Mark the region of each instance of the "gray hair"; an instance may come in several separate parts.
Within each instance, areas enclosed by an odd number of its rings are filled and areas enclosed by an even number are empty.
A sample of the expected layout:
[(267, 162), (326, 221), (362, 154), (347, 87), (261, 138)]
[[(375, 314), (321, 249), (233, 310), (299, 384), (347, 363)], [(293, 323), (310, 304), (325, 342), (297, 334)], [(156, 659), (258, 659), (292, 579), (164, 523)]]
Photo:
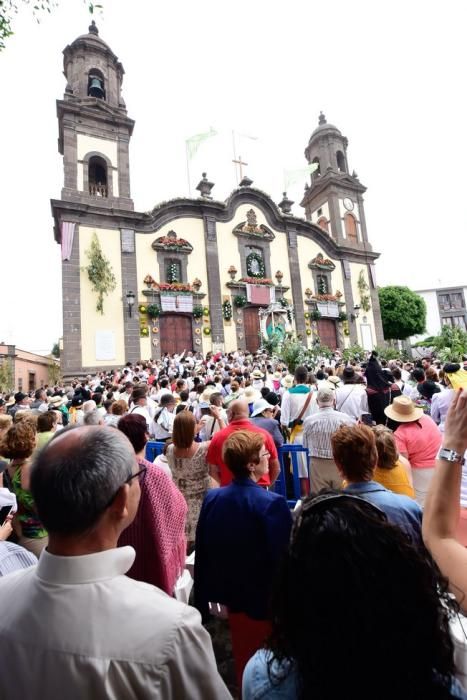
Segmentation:
[(91, 412), (97, 408), (97, 404), (94, 400), (90, 399), (90, 400), (85, 401), (82, 406), (83, 413), (86, 413)]
[(101, 417), (96, 408), (93, 410), (85, 413), (83, 419), (83, 424), (89, 426), (97, 426), (101, 424)]
[[(135, 454), (131, 444), (124, 435), (113, 429), (99, 426), (85, 429), (73, 427), (60, 431), (38, 454), (34, 460), (31, 469), (31, 489), (40, 519), (48, 531), (65, 535), (80, 534), (92, 529), (118, 492), (132, 474)], [(66, 443), (60, 448), (56, 441), (66, 442), (66, 434), (72, 432), (76, 435), (79, 430), (78, 445), (75, 440), (67, 448)]]

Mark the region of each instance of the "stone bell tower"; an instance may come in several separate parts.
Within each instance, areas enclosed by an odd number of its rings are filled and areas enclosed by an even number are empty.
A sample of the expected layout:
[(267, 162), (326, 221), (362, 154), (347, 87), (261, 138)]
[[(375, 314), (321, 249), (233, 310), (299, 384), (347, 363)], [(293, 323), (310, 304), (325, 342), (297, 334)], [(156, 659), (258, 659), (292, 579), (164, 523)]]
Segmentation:
[(57, 101), (57, 114), (59, 122), (59, 152), (63, 155), (64, 169), (64, 186), (62, 190), (62, 200), (74, 201), (122, 210), (134, 210), (130, 192), (129, 155), (129, 143), (135, 122), (128, 117), (121, 91), (124, 70), (117, 57), (100, 37), (94, 21), (92, 21), (88, 34), (80, 36), (64, 49), (64, 72), (67, 82), (63, 99)]
[(363, 193), (367, 190), (359, 180), (355, 171), (350, 175), (347, 154), (348, 140), (335, 125), (327, 123), (325, 115), (321, 112), (318, 126), (313, 132), (305, 151), (305, 156), (309, 164), (316, 164), (317, 168), (311, 176), (311, 185), (307, 187), (301, 204), (305, 209), (307, 219), (324, 229), (337, 244), (371, 250), (368, 240), (363, 200)]

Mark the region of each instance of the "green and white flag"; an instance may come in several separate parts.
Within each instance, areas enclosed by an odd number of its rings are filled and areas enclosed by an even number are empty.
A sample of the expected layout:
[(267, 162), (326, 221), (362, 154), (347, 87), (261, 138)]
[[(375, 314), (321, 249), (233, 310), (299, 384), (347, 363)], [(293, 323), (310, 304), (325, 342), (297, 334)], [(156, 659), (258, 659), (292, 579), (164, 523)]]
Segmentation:
[(201, 144), (207, 139), (217, 135), (217, 131), (211, 127), (209, 131), (200, 133), (193, 136), (186, 140), (187, 157), (189, 161), (195, 156)]
[(319, 166), (318, 163), (312, 163), (305, 167), (294, 170), (284, 170), (284, 189), (287, 191), (288, 185), (292, 184), (298, 181), (307, 175), (311, 174), (317, 170)]

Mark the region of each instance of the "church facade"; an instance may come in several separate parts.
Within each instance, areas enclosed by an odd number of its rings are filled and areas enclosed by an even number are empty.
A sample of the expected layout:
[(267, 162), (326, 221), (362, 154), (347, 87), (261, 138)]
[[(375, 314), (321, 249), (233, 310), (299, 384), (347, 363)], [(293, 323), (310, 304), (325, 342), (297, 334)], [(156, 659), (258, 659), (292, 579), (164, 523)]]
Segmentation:
[(130, 190), (129, 145), (134, 123), (128, 116), (122, 95), (123, 65), (100, 37), (93, 21), (88, 34), (79, 37), (64, 50), (65, 95), (57, 103), (60, 152), (63, 156), (64, 184), (60, 200), (51, 200), (55, 239), (62, 249), (63, 323), (62, 370), (67, 377), (140, 359), (159, 358), (166, 352), (257, 349), (262, 338), (294, 331), (309, 345), (317, 339), (333, 349), (357, 342), (367, 349), (384, 342), (379, 307), (374, 265), (378, 256), (368, 241), (363, 200), (365, 189), (354, 172), (350, 175), (347, 158), (347, 139), (321, 115), (304, 153), (308, 162), (316, 165), (302, 202), (306, 218), (294, 217), (286, 193), (277, 204), (246, 176), (225, 201), (217, 201), (213, 194), (214, 185), (204, 173), (198, 185), (199, 198), (175, 198), (145, 213), (135, 212)]

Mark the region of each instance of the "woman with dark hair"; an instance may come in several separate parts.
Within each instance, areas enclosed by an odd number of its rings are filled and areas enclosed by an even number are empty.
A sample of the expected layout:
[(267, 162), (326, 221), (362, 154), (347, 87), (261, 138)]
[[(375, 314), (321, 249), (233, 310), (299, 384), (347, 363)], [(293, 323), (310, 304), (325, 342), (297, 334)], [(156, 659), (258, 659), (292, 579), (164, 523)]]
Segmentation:
[(365, 375), (367, 387), (368, 407), (373, 419), (376, 424), (386, 424), (386, 418), (384, 410), (392, 401), (395, 396), (400, 396), (401, 392), (399, 388), (392, 380), (392, 375), (384, 371), (378, 361), (378, 353), (374, 350), (370, 356), (365, 371)]
[(176, 581), (184, 569), (185, 563), (186, 547), (184, 531), (187, 508), (184, 498), (168, 476), (159, 468), (144, 458), (145, 448), (148, 438), (147, 425), (144, 416), (137, 414), (129, 414), (120, 418), (117, 429), (125, 434), (133, 446), (141, 475), (140, 479), (141, 497), (136, 517), (131, 524), (122, 534), (118, 542), (119, 546), (130, 545), (136, 550), (136, 557), (133, 565), (127, 574), (134, 579), (153, 584), (172, 596)]
[(272, 633), (266, 649), (256, 653), (246, 667), (243, 680), (243, 700), (308, 698), (313, 699), (357, 698), (361, 700), (384, 700), (424, 698), (466, 698), (465, 693), (453, 677), (455, 671), (453, 643), (449, 631), (449, 621), (454, 605), (447, 592), (447, 583), (426, 551), (413, 546), (399, 528), (388, 523), (385, 515), (379, 508), (355, 495), (329, 492), (305, 499), (293, 527), (290, 546), (276, 583), (272, 606), (273, 614)]

